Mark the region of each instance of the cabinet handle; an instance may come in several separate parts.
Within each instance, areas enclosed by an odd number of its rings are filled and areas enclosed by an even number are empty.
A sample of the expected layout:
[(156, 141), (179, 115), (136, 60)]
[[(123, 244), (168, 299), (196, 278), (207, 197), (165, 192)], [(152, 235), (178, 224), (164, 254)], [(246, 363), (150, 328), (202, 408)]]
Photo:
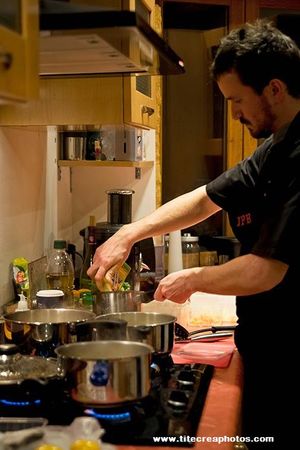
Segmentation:
[(143, 107), (142, 105), (142, 114), (148, 114), (148, 116), (149, 116), (153, 115), (155, 111), (154, 108), (149, 107), (144, 105)]
[(12, 54), (7, 52), (1, 52), (0, 50), (0, 68), (6, 70), (7, 70), (11, 67), (13, 58), (12, 59)]

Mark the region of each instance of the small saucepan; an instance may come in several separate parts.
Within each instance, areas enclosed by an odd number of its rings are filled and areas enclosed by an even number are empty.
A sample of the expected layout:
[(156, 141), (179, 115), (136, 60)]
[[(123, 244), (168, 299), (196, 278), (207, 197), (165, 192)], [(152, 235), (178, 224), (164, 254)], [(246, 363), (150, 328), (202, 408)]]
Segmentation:
[(118, 319), (110, 320), (91, 320), (84, 322), (82, 322), (76, 325), (77, 342), (84, 341), (109, 340), (126, 340), (126, 321)]
[(93, 310), (96, 315), (100, 315), (121, 312), (137, 311), (141, 311), (141, 304), (150, 300), (149, 296), (146, 292), (130, 290), (131, 291), (116, 291), (102, 292), (98, 291), (97, 293), (95, 302), (93, 304)]
[(164, 353), (171, 353), (174, 343), (174, 324), (176, 320), (176, 317), (168, 314), (164, 314), (153, 312), (123, 312), (119, 313), (107, 314), (97, 317), (97, 320), (120, 319), (127, 322), (127, 339), (133, 341), (137, 341), (145, 343), (153, 347), (155, 353), (161, 354)]
[(74, 400), (87, 406), (92, 405), (114, 404), (137, 400), (148, 395), (150, 390), (150, 360), (153, 349), (149, 346), (145, 344), (137, 342), (121, 341), (114, 341), (79, 342), (72, 344), (62, 345), (55, 350), (57, 357), (59, 374), (65, 378), (71, 396)]

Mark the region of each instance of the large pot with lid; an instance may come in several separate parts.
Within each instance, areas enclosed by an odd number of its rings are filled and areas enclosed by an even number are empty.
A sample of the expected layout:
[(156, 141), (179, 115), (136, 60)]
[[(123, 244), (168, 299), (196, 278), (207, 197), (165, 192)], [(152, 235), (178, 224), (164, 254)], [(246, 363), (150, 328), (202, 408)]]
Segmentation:
[(54, 350), (57, 346), (77, 341), (77, 334), (76, 325), (80, 323), (94, 318), (95, 314), (89, 311), (73, 309), (62, 309), (40, 309), (20, 311), (4, 315), (4, 338), (6, 343), (12, 343), (18, 345), (22, 353), (27, 354), (33, 354), (47, 357), (52, 356), (56, 356)]
[(176, 317), (171, 315), (153, 312), (121, 312), (119, 313), (106, 314), (98, 317), (97, 320), (108, 320), (117, 319), (127, 321), (127, 339), (134, 341), (139, 341), (147, 344), (153, 347), (154, 352), (158, 354), (164, 354), (171, 353), (174, 343), (174, 330)]
[(153, 350), (150, 346), (139, 342), (119, 341), (108, 341), (80, 342), (72, 344), (62, 345), (56, 349), (59, 373), (65, 380), (73, 400), (86, 405), (111, 405), (131, 401), (135, 401), (148, 395), (150, 390), (150, 366), (151, 354)]

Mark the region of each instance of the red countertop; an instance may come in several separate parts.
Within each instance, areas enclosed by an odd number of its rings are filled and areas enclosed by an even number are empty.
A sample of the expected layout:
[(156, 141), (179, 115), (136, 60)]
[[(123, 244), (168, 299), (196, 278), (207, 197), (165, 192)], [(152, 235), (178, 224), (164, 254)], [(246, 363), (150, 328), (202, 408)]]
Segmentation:
[[(235, 350), (228, 368), (215, 368), (214, 374), (210, 384), (196, 437), (231, 437), (239, 434), (242, 388), (242, 365), (240, 357), (237, 351)], [(192, 449), (219, 450), (232, 450), (234, 443), (230, 442), (223, 442), (221, 445), (216, 442), (196, 442)], [(142, 450), (153, 450), (153, 446), (115, 446), (119, 450), (132, 450), (139, 448)], [(154, 448), (159, 448), (163, 450), (170, 449), (187, 448), (189, 447), (169, 447), (165, 446), (161, 447), (157, 446)]]

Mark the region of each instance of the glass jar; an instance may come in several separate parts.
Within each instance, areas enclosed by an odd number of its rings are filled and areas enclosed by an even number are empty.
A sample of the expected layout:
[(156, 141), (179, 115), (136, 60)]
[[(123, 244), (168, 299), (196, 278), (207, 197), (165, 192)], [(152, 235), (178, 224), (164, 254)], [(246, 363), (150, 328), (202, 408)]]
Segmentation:
[(164, 248), (164, 263), (165, 277), (168, 273), (168, 269), (169, 251), (169, 235), (165, 235), (164, 243), (165, 241)]
[(195, 236), (193, 236), (189, 233), (184, 233), (181, 239), (182, 243), (182, 251), (183, 267), (184, 269), (188, 268), (197, 267), (199, 266), (199, 254), (200, 250), (199, 243), (199, 237)]

